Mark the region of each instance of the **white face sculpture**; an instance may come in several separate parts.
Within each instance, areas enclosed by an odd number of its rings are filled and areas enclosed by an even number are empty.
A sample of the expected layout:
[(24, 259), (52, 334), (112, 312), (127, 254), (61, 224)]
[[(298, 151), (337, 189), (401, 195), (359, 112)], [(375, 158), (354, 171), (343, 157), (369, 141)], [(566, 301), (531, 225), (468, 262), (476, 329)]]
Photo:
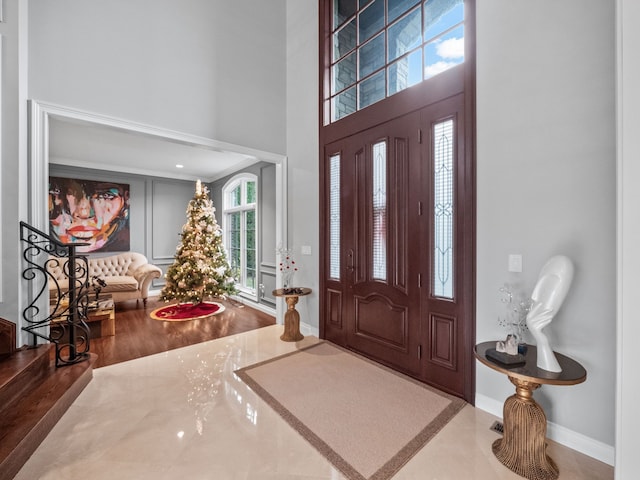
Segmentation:
[(537, 344), (537, 366), (547, 371), (558, 372), (562, 370), (550, 347), (548, 339), (542, 331), (552, 320), (560, 308), (566, 296), (573, 279), (574, 268), (571, 260), (564, 256), (554, 256), (542, 268), (536, 285), (531, 296), (532, 306), (527, 316), (526, 323)]
[(572, 282), (574, 269), (572, 262), (566, 256), (554, 256), (543, 267), (540, 273), (539, 278), (531, 297), (535, 305), (540, 304), (544, 310), (554, 314), (557, 313), (565, 298)]

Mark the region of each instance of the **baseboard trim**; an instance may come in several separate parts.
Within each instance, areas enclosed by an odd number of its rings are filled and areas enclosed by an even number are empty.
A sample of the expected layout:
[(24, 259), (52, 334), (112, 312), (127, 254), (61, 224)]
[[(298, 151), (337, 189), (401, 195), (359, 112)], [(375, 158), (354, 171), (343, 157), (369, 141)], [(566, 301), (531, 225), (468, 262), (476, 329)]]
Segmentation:
[[(584, 435), (552, 422), (547, 422), (547, 437), (552, 440), (558, 443), (603, 462), (614, 467), (615, 459), (615, 448), (611, 446), (598, 441)], [(503, 417), (503, 403), (499, 401), (481, 394), (476, 393), (475, 400), (475, 406), (499, 418)]]
[(245, 305), (255, 309), (272, 316), (276, 317), (276, 312), (275, 308), (270, 307), (266, 305), (258, 303), (247, 298), (242, 296), (238, 296), (234, 295), (229, 297), (231, 301)]
[(306, 336), (314, 336), (319, 338), (319, 329), (303, 322), (301, 322), (300, 327), (301, 333)]

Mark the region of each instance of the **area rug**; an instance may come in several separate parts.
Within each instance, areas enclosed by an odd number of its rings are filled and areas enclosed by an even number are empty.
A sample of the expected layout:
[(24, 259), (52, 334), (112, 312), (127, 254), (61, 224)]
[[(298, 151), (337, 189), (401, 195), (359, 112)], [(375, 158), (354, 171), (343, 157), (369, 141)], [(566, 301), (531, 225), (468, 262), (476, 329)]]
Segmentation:
[(327, 342), (322, 342), (301, 350), (235, 371), (245, 383), (273, 408), (295, 429), (348, 478), (354, 480), (384, 480), (390, 478), (434, 436), (466, 403), (461, 399), (451, 396)]
[(222, 312), (226, 309), (222, 304), (215, 302), (202, 302), (194, 305), (190, 303), (176, 304), (161, 307), (154, 310), (149, 314), (152, 319), (166, 321), (185, 321), (208, 317)]

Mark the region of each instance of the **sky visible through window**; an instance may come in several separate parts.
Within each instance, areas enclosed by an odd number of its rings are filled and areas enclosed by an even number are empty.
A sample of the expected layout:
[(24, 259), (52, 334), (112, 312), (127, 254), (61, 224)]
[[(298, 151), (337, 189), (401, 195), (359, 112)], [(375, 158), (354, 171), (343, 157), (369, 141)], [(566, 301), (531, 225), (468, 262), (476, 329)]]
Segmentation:
[[(464, 61), (464, 31), (463, 26), (459, 26), (431, 42), (425, 46), (425, 60), (424, 75), (425, 79), (432, 77), (457, 65)], [(431, 24), (428, 24), (428, 19), (425, 18), (425, 40), (429, 41), (431, 37), (464, 20), (464, 6), (461, 1)]]

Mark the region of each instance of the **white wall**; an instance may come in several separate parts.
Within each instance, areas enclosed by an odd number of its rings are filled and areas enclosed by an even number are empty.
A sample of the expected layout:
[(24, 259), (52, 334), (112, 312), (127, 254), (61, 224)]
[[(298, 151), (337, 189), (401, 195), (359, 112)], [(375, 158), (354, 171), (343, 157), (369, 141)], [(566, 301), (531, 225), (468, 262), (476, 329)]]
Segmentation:
[(22, 314), (20, 301), (21, 295), (20, 235), (19, 220), (26, 220), (28, 198), (26, 189), (27, 179), (27, 127), (26, 92), (27, 6), (27, 2), (16, 0), (4, 0), (4, 22), (0, 24), (0, 39), (2, 43), (0, 58), (0, 84), (1, 90), (0, 107), (0, 122), (1, 126), (0, 141), (1, 150), (0, 177), (0, 317), (19, 323)]
[(109, 0), (30, 0), (30, 24), (29, 95), (34, 99), (156, 126), (276, 153), (285, 152), (285, 0), (256, 1), (250, 0)]
[[(498, 288), (506, 281), (517, 281), (530, 294), (543, 263), (552, 255), (565, 254), (573, 260), (576, 270), (573, 285), (561, 310), (547, 330), (554, 349), (583, 363), (588, 373), (586, 383), (569, 387), (546, 386), (536, 391), (535, 398), (542, 404), (557, 435), (584, 436), (585, 451), (612, 462), (614, 437), (616, 321), (615, 302), (615, 203), (614, 4), (604, 0), (577, 0), (528, 2), (508, 0), (477, 1), (477, 338), (479, 342), (505, 336), (496, 320), (499, 313)], [(505, 397), (513, 393), (513, 387), (504, 376), (478, 364), (477, 369), (478, 406), (500, 405)], [(523, 254), (524, 271), (520, 274), (507, 273), (507, 254)]]
[(4, 0), (5, 22), (0, 24), (2, 39), (2, 161), (0, 169), (1, 278), (0, 317), (19, 322), (21, 309), (20, 262), (19, 220), (28, 220), (27, 98), (168, 129), (269, 152), (283, 154), (286, 147), (285, 114), (286, 68), (286, 23), (285, 0), (258, 1), (252, 0), (183, 0), (179, 2), (166, 0), (114, 0), (107, 2), (96, 0)]
[(640, 470), (640, 459), (637, 448), (637, 434), (640, 428), (637, 400), (640, 396), (640, 384), (638, 380), (638, 354), (637, 341), (640, 336), (640, 323), (638, 319), (638, 293), (640, 289), (640, 248), (640, 190), (637, 186), (640, 182), (640, 136), (640, 117), (636, 114), (640, 108), (640, 58), (637, 54), (637, 48), (640, 43), (640, 31), (637, 27), (637, 20), (640, 16), (640, 3), (635, 0), (617, 0), (618, 52), (618, 94), (617, 98), (618, 112), (618, 294), (618, 377), (616, 423), (616, 461), (615, 478), (619, 480), (635, 478)]
[[(318, 0), (287, 0), (287, 153), (289, 165), (288, 187), (289, 203), (289, 246), (293, 247), (300, 269), (296, 276), (296, 283), (312, 288), (314, 293), (301, 299), (297, 307), (301, 315), (301, 321), (308, 329), (305, 333), (318, 334), (319, 294), (319, 191), (318, 64)], [(310, 246), (312, 254), (302, 256), (300, 252), (301, 246)]]

